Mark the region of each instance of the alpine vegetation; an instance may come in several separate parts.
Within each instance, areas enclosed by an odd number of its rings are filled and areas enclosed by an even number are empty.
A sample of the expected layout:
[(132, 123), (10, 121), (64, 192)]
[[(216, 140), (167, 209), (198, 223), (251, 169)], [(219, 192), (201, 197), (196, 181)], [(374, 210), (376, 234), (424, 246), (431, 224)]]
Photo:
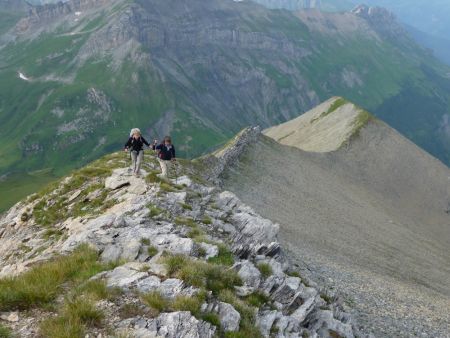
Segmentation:
[(18, 203), (0, 219), (0, 309), (3, 321), (0, 330), (1, 336), (17, 335), (23, 337), (106, 337), (294, 337), (355, 337), (358, 331), (357, 325), (343, 309), (338, 295), (332, 300), (321, 297), (326, 293), (313, 282), (302, 277), (288, 259), (277, 240), (278, 225), (262, 217), (233, 194), (212, 183), (218, 181), (226, 163), (242, 149), (236, 143), (245, 145), (248, 133), (243, 132), (217, 155), (210, 155), (194, 161), (179, 160), (164, 177), (156, 175), (160, 164), (154, 156), (145, 156), (138, 176), (128, 170), (129, 161), (123, 152), (105, 156)]

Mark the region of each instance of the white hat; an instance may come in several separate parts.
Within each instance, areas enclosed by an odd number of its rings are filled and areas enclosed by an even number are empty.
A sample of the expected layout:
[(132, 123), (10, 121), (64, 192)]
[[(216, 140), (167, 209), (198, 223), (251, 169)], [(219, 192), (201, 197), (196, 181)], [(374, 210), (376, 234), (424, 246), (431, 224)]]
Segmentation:
[(130, 137), (131, 137), (135, 134), (137, 133), (141, 134), (141, 132), (139, 128), (135, 128), (131, 129), (130, 133)]

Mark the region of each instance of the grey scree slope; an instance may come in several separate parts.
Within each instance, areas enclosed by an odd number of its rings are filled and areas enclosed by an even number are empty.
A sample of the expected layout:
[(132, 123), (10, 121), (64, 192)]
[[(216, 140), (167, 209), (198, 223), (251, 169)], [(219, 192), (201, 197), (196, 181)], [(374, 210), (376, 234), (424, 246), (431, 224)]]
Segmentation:
[[(413, 336), (450, 337), (450, 216), (447, 212), (450, 201), (450, 169), (381, 122), (373, 119), (354, 137), (344, 146), (333, 152), (307, 152), (292, 146), (281, 145), (263, 134), (256, 143), (249, 145), (238, 161), (224, 173), (224, 185), (264, 216), (280, 223), (280, 240), (304, 271), (316, 280), (322, 276), (321, 283), (336, 288), (347, 296), (365, 332), (372, 332), (378, 337), (408, 337)], [(348, 106), (331, 113), (354, 118), (354, 114), (348, 114)], [(312, 120), (317, 112), (304, 114), (304, 119)], [(304, 128), (314, 124), (293, 120)], [(279, 142), (292, 142), (287, 136)], [(330, 106), (335, 99), (325, 104)]]

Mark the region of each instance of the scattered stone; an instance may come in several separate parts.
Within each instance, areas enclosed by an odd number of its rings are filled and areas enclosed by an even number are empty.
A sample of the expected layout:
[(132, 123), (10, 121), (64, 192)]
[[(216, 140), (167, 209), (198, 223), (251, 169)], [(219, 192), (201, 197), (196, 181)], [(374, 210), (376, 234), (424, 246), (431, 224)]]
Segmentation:
[(0, 313), (0, 319), (5, 320), (3, 321), (14, 322), (18, 322), (19, 320), (19, 314), (16, 310), (16, 312), (4, 312)]
[(67, 202), (69, 203), (73, 201), (78, 197), (79, 197), (82, 191), (83, 190), (77, 190), (68, 198)]

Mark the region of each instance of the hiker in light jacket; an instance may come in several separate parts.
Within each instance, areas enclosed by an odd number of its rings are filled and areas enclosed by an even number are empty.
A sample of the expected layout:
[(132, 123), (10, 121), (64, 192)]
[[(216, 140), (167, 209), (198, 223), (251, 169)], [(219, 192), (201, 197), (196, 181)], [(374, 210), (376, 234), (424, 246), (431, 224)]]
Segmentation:
[(125, 145), (124, 151), (131, 151), (132, 165), (133, 174), (136, 176), (140, 176), (140, 170), (143, 159), (144, 152), (144, 144), (150, 147), (149, 143), (142, 137), (141, 132), (138, 128), (133, 128), (130, 133), (130, 137)]
[(156, 139), (153, 144), (153, 148), (157, 153), (162, 172), (162, 176), (168, 178), (170, 168), (172, 162), (176, 161), (176, 157), (175, 148), (171, 141), (170, 136), (166, 136), (161, 144), (158, 145)]

